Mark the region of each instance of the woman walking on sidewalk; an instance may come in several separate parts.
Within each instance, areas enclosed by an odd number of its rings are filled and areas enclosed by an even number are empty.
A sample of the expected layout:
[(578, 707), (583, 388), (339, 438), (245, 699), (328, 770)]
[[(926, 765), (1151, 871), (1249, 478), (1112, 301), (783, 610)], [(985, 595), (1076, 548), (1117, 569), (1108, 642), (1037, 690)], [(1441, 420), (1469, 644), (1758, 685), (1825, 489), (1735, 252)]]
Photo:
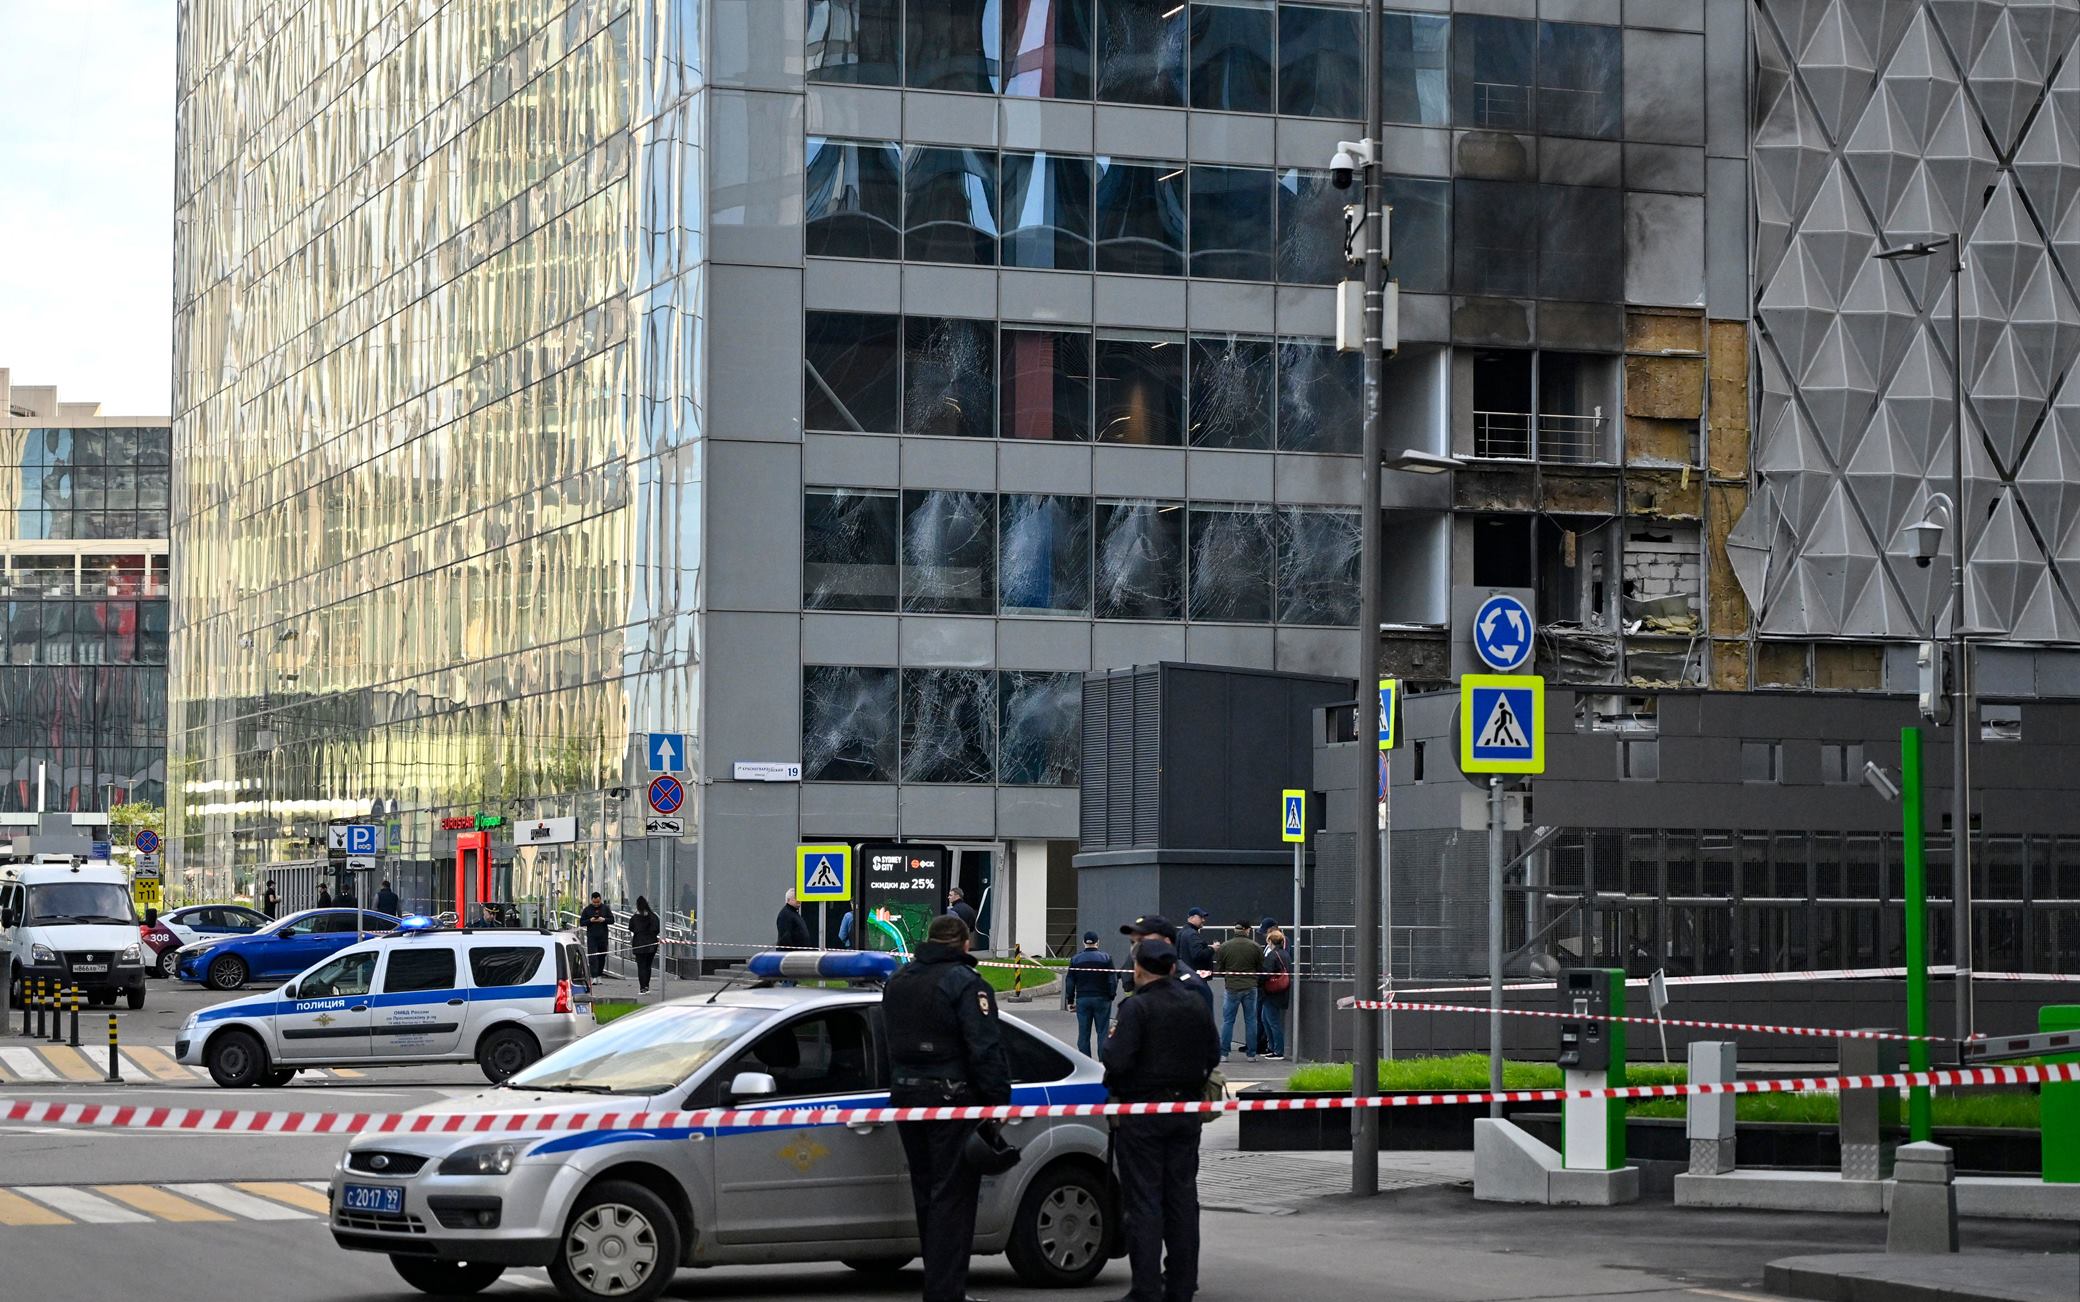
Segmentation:
[(629, 921), (631, 945), (636, 965), (640, 994), (647, 994), (659, 942), (661, 920), (651, 907), (646, 897), (639, 895)]

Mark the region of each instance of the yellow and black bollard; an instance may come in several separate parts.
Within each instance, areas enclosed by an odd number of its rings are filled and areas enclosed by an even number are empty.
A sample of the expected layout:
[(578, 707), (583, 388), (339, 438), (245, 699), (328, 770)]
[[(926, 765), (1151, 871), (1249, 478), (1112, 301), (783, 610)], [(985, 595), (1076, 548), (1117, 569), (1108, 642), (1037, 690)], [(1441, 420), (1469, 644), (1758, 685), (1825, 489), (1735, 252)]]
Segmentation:
[(1014, 969), (1013, 986), (1010, 995), (1010, 1002), (1025, 1002), (1026, 997), (1023, 992), (1023, 976), (1026, 961), (1019, 944), (1015, 943), (1012, 959)]
[(46, 1033), (45, 1021), (46, 1013), (46, 981), (39, 977), (35, 983), (36, 990), (35, 997), (36, 1020), (33, 1038), (42, 1040)]
[(80, 1022), (80, 1010), (85, 998), (84, 992), (78, 988), (73, 988), (70, 1010), (69, 1046), (76, 1049), (81, 1047)]
[(19, 984), (19, 996), (21, 1004), (22, 1018), (21, 1034), (25, 1037), (32, 1035), (32, 1022), (34, 998), (33, 983), (29, 978), (23, 978)]
[(118, 1016), (113, 1012), (108, 1015), (108, 1067), (106, 1079), (108, 1083), (121, 1083), (123, 1079), (119, 1068), (118, 1047)]
[(55, 1044), (62, 1044), (64, 1039), (64, 1009), (70, 993), (70, 987), (54, 986), (51, 999), (51, 1019), (49, 1042)]

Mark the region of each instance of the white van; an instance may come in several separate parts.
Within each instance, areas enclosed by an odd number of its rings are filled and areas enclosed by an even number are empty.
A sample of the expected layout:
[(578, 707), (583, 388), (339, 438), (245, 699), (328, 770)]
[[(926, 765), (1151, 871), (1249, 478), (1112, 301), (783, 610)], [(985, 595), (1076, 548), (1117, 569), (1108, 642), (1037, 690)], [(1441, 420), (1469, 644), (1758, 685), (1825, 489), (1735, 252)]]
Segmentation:
[(10, 1006), (20, 1007), (24, 980), (42, 979), (84, 990), (93, 1006), (111, 1006), (120, 992), (133, 1010), (145, 1007), (144, 951), (126, 872), (111, 864), (74, 862), (67, 864), (38, 863), (0, 866), (0, 961), (10, 977)]

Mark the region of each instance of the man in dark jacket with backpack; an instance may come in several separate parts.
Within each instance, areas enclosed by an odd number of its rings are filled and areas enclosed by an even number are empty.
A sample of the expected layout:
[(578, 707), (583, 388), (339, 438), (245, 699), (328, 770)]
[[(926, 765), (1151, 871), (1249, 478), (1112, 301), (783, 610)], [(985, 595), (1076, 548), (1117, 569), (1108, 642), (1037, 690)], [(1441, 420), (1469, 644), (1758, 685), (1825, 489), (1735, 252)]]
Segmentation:
[[(1103, 1057), (1106, 1045), (1112, 1005), (1117, 986), (1113, 957), (1099, 946), (1098, 933), (1087, 930), (1082, 936), (1083, 948), (1072, 958), (1064, 978), (1064, 1005), (1077, 1013), (1077, 1050), (1086, 1056)], [(1093, 1027), (1095, 1031), (1095, 1054), (1093, 1050)]]

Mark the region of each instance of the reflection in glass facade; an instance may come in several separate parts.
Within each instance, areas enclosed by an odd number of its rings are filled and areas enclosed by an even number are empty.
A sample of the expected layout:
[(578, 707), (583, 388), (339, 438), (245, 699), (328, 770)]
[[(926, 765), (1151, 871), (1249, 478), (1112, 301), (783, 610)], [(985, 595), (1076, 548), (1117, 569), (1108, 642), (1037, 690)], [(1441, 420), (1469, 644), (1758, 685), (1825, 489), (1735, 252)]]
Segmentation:
[(42, 765), (44, 808), (54, 811), (100, 811), (129, 801), (164, 805), (168, 618), (166, 544), (170, 477), (168, 428), (136, 421), (113, 425), (38, 423), (35, 417), (9, 418), (6, 386), (0, 383), (0, 812), (35, 811)]
[[(263, 41), (237, 5), (184, 6), (178, 79), (174, 448), (185, 475), (172, 522), (179, 622), (172, 635), (171, 843), (199, 893), (230, 894), (270, 869), (322, 858), (324, 822), (379, 813), (393, 844), (383, 868), (416, 905), (445, 900), (455, 840), (443, 817), (575, 816), (578, 843), (540, 852), (493, 844), (505, 895), (552, 905), (596, 883), (619, 901), (642, 891), (679, 922), (691, 908), (702, 804), (691, 800), (677, 848), (646, 840), (625, 793), (649, 729), (698, 732), (703, 312), (702, 157), (707, 107), (695, 0), (417, 4), (408, 24), (377, 0), (346, 0), (275, 13)], [(894, 3), (838, 2), (812, 6), (813, 45), (857, 81), (881, 81), (898, 60), (872, 19)]]

